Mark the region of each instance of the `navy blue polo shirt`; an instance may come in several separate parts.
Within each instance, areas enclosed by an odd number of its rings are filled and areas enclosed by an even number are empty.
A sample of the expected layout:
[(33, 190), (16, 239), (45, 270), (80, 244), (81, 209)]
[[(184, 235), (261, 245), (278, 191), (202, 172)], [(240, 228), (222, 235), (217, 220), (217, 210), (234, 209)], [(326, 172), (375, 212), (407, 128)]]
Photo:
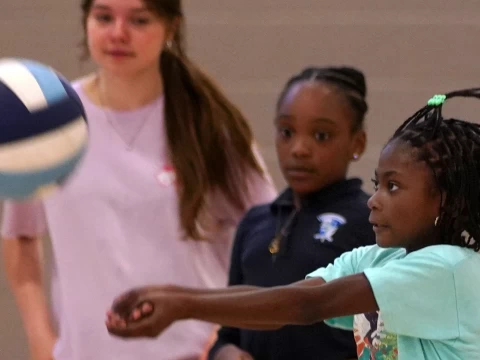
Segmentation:
[[(229, 285), (250, 285), (268, 287), (288, 284), (304, 279), (307, 274), (321, 267), (327, 266), (343, 253), (358, 247), (376, 243), (372, 225), (368, 222), (369, 210), (367, 206), (368, 195), (361, 189), (362, 183), (360, 179), (349, 179), (328, 186), (302, 200), (301, 208), (295, 211), (292, 189), (286, 189), (273, 203), (252, 207), (239, 224), (232, 252)], [(250, 353), (255, 360), (290, 360), (294, 359), (309, 360), (337, 360), (356, 358), (356, 349), (353, 332), (340, 330), (321, 323), (305, 326), (286, 326), (280, 329), (271, 331), (258, 331), (224, 327), (219, 330), (217, 341), (210, 352), (208, 359), (212, 360), (220, 347), (227, 344), (233, 344)], [(274, 255), (270, 252), (272, 241), (283, 228), (284, 236), (279, 236), (278, 251)], [(290, 221), (289, 227), (284, 225)]]

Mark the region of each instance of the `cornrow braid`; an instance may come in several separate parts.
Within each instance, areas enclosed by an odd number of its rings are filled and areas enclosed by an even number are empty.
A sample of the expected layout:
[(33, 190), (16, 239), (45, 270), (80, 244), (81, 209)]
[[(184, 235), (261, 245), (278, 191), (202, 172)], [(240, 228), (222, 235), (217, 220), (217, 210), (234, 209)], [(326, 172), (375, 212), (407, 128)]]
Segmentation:
[(455, 97), (467, 97), (480, 98), (480, 88), (474, 88), (447, 93), (443, 95), (437, 95), (429, 101), (428, 105), (419, 110), (404, 122), (396, 131), (390, 141), (399, 140), (407, 143), (417, 150), (418, 160), (426, 163), (431, 169), (437, 185), (442, 194), (440, 214), (436, 225), (439, 229), (440, 243), (470, 248), (480, 252), (480, 125), (457, 119), (444, 119), (442, 115), (442, 109), (444, 101)]
[(342, 91), (355, 114), (355, 120), (353, 126), (354, 131), (362, 128), (365, 116), (368, 110), (368, 106), (366, 100), (367, 90), (365, 78), (362, 72), (352, 67), (307, 67), (299, 73), (293, 76), (288, 80), (281, 93), (277, 102), (277, 110), (281, 105), (286, 95), (293, 85), (305, 81), (315, 81), (322, 82), (336, 86), (341, 91)]

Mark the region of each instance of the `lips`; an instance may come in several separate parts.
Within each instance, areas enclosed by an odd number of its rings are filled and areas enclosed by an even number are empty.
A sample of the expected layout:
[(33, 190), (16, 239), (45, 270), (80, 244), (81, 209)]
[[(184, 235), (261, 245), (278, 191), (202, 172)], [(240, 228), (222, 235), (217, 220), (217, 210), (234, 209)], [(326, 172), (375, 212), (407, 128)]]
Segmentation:
[(133, 55), (133, 53), (131, 52), (122, 50), (114, 49), (115, 50), (107, 51), (107, 55), (108, 54), (112, 56), (121, 57), (132, 57)]
[(314, 169), (310, 168), (311, 167), (297, 166), (294, 166), (290, 167), (286, 167), (286, 172), (290, 174), (311, 174), (315, 172)]
[(286, 169), (286, 176), (290, 179), (288, 180), (292, 182), (295, 181), (302, 181), (300, 182), (309, 181), (313, 174), (313, 172), (311, 169), (305, 168), (290, 168)]
[(370, 223), (375, 227), (382, 228), (387, 228), (390, 226), (386, 225), (380, 224), (373, 222)]
[(383, 223), (372, 220), (370, 220), (368, 221), (372, 224), (374, 232), (378, 233), (389, 229), (391, 227)]

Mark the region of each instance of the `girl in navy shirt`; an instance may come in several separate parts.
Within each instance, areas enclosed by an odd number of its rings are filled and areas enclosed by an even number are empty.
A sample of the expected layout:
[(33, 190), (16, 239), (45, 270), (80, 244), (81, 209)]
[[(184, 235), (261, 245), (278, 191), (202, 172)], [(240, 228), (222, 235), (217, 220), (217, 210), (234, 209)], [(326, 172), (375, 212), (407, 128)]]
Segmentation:
[[(367, 109), (365, 80), (363, 74), (356, 69), (345, 67), (329, 67), (325, 68), (307, 68), (288, 81), (278, 100), (275, 120), (277, 153), (281, 170), (288, 185), (287, 189), (272, 203), (252, 208), (246, 215), (238, 228), (233, 249), (229, 280), (229, 285), (249, 285), (269, 287), (288, 284), (304, 279), (305, 275), (316, 269), (326, 266), (343, 253), (359, 246), (373, 244), (376, 238), (368, 221), (369, 211), (367, 205), (368, 195), (361, 190), (362, 182), (358, 179), (347, 179), (347, 173), (350, 163), (359, 159), (365, 149), (366, 137), (363, 125)], [(272, 331), (260, 331), (223, 327), (218, 332), (218, 337), (209, 354), (209, 360), (255, 359), (259, 360), (308, 359), (338, 360), (357, 357), (353, 332), (331, 328), (322, 322), (307, 326), (288, 326)]]

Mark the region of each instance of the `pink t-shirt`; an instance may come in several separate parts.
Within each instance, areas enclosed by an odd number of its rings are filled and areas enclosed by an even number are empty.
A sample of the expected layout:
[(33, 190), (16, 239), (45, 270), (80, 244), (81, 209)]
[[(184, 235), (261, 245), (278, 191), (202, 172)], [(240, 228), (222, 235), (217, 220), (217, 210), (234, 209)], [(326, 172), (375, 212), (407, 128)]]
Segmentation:
[[(52, 285), (52, 304), (54, 317), (59, 327), (59, 338), (54, 351), (55, 360), (178, 360), (197, 359), (203, 350), (213, 328), (211, 324), (191, 320), (174, 323), (159, 339), (126, 341), (109, 336), (104, 324), (105, 313), (114, 298), (129, 288), (150, 284), (170, 283), (193, 287), (220, 287), (226, 285), (230, 253), (235, 227), (243, 214), (234, 211), (218, 194), (211, 197), (212, 210), (211, 215), (218, 227), (212, 235), (213, 242), (183, 241), (180, 236), (174, 175), (168, 163), (163, 126), (163, 98), (135, 111), (114, 112), (105, 110), (92, 103), (81, 89), (80, 82), (75, 82), (74, 86), (82, 100), (89, 120), (90, 143), (84, 160), (65, 186), (43, 202), (5, 203), (1, 235), (9, 237), (50, 233), (54, 254)], [(270, 178), (252, 174), (248, 180), (251, 187), (249, 204), (253, 205), (270, 201), (277, 195)]]

